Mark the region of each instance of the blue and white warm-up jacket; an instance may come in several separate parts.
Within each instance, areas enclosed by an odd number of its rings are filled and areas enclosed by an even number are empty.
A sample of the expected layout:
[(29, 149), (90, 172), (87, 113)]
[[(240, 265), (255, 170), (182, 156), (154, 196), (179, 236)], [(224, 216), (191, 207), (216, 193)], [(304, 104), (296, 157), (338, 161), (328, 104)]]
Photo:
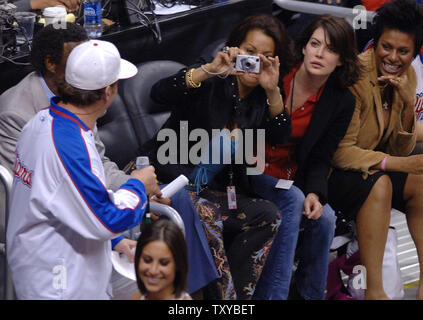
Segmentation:
[(10, 212), (7, 234), (7, 247), (8, 261), (12, 271), (16, 292), (19, 299), (109, 299), (109, 282), (112, 270), (111, 257), (111, 239), (116, 238), (120, 233), (140, 224), (148, 202), (144, 186), (139, 180), (130, 179), (115, 193), (106, 189), (104, 172), (102, 162), (96, 149), (92, 132), (77, 116), (56, 104), (58, 98), (52, 98), (50, 108), (42, 110), (24, 127), (17, 144)]

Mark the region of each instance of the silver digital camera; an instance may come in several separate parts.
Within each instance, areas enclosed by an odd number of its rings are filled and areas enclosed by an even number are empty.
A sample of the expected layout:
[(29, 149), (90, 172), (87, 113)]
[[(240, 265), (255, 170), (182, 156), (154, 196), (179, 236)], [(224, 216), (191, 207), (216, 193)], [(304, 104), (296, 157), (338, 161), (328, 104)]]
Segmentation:
[(260, 58), (257, 56), (245, 55), (241, 55), (241, 54), (237, 56), (236, 61), (236, 66), (235, 64), (236, 71), (254, 73), (260, 73)]

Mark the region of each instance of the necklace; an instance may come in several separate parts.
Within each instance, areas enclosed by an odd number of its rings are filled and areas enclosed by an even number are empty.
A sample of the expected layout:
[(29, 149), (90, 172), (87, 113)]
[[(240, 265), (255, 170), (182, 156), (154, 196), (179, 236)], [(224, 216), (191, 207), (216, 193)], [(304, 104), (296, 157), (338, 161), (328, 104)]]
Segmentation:
[(382, 108), (385, 110), (389, 110), (390, 109), (388, 103), (389, 102), (385, 102), (382, 104)]
[[(292, 120), (293, 102), (293, 97), (294, 93), (295, 81), (296, 71), (293, 76), (292, 83), (291, 91), (290, 95), (290, 116)], [(288, 154), (288, 158), (287, 160), (288, 168), (287, 166), (286, 171), (287, 179), (289, 180), (291, 179), (292, 171), (291, 154)]]
[(292, 117), (293, 101), (294, 89), (295, 85), (295, 81), (296, 71), (293, 76), (292, 84), (290, 102), (291, 106), (290, 104), (290, 116)]
[(390, 104), (391, 98), (391, 91), (388, 89), (383, 89), (381, 90), (381, 94), (382, 106), (383, 110), (390, 110), (391, 108)]

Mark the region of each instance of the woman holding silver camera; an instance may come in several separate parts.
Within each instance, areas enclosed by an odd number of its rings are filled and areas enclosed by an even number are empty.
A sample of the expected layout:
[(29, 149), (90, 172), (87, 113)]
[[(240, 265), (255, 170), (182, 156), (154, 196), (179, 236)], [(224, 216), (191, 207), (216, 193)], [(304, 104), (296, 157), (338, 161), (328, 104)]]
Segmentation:
[[(176, 74), (161, 80), (153, 86), (151, 97), (157, 102), (173, 106), (171, 115), (163, 128), (172, 129), (179, 136), (183, 125), (180, 121), (187, 121), (190, 133), (194, 129), (204, 129), (212, 138), (212, 129), (229, 130), (240, 129), (241, 134), (247, 129), (266, 129), (266, 133), (273, 132), (273, 141), (282, 143), (288, 139), (290, 134), (290, 119), (286, 113), (279, 86), (279, 80), (291, 67), (291, 41), (283, 26), (277, 19), (269, 15), (257, 15), (245, 19), (232, 31), (226, 43), (226, 47), (216, 55), (212, 61), (208, 63), (204, 60), (197, 64), (181, 70)], [(201, 162), (197, 164), (191, 162), (161, 165), (157, 160), (157, 151), (160, 146), (156, 136), (142, 148), (142, 154), (149, 154), (150, 159), (155, 159), (154, 163), (158, 177), (162, 182), (169, 182), (182, 173), (191, 179), (193, 189), (198, 193), (192, 193), (193, 202), (204, 204), (206, 202), (211, 210), (198, 210), (208, 235), (221, 242), (223, 252), (217, 253), (222, 261), (218, 263), (218, 269), (222, 271), (221, 264), (229, 261), (230, 273), (223, 273), (220, 284), (221, 298), (228, 299), (230, 278), (232, 277), (238, 299), (251, 299), (279, 222), (279, 210), (274, 204), (266, 200), (250, 198), (245, 164), (225, 164), (221, 163), (209, 164), (208, 157), (203, 154)], [(231, 147), (227, 149), (220, 144), (220, 151), (229, 153), (229, 157), (233, 156), (234, 149), (239, 147), (236, 137), (232, 138), (222, 132), (219, 139), (228, 141)], [(251, 56), (238, 58), (238, 65), (245, 68), (244, 73), (233, 68), (239, 55)], [(212, 149), (215, 139), (210, 138), (206, 146)], [(197, 141), (189, 141), (189, 150), (194, 145)], [(280, 62), (279, 57), (285, 57)]]

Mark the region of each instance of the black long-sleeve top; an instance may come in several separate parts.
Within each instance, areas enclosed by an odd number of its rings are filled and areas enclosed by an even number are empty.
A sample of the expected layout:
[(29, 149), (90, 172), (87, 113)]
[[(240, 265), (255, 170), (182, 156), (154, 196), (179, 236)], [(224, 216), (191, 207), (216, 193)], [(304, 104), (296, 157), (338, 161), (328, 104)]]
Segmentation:
[[(162, 79), (153, 86), (150, 97), (157, 103), (171, 106), (172, 110), (171, 115), (162, 128), (173, 129), (178, 135), (178, 152), (181, 152), (180, 143), (180, 121), (187, 121), (189, 132), (197, 128), (205, 129), (212, 139), (212, 129), (222, 129), (232, 120), (236, 121), (238, 129), (265, 129), (267, 141), (277, 144), (286, 142), (290, 138), (291, 128), (291, 122), (289, 117), (285, 112), (271, 119), (266, 101), (267, 97), (265, 91), (261, 86), (257, 86), (248, 96), (242, 99), (239, 96), (237, 81), (235, 76), (229, 76), (225, 79), (214, 77), (203, 81), (201, 87), (187, 89), (185, 76), (188, 69), (198, 67), (195, 65), (181, 70), (172, 76)], [(141, 154), (148, 154), (155, 166), (159, 180), (165, 183), (169, 182), (181, 174), (188, 176), (196, 166), (191, 163), (180, 163), (180, 154), (178, 154), (178, 164), (159, 164), (157, 160), (157, 151), (164, 142), (157, 140), (157, 134), (154, 138), (141, 147)], [(245, 165), (237, 165), (231, 164), (234, 175), (234, 184), (239, 187), (237, 191), (249, 193), (248, 182)], [(228, 168), (225, 168), (210, 185), (210, 188), (221, 189), (228, 184), (227, 174)], [(189, 141), (189, 150), (198, 141)], [(254, 142), (258, 141), (254, 137)]]

